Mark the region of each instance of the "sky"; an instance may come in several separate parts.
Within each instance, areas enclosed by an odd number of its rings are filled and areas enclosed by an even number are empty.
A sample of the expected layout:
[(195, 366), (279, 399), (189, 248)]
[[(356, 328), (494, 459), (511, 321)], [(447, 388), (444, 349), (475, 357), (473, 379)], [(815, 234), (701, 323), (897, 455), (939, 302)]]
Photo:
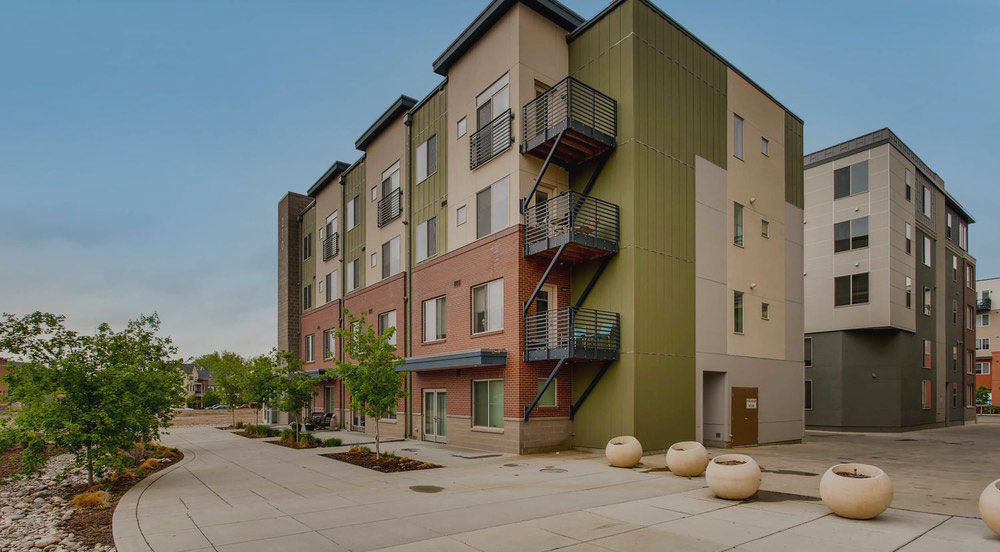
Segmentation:
[[(401, 92), (420, 99), (442, 80), (431, 69), (432, 62), (485, 6), (488, 0), (334, 1), (3, 2), (0, 20), (0, 312), (22, 314), (37, 310), (66, 314), (70, 327), (90, 332), (103, 320), (119, 326), (140, 313), (156, 312), (184, 358), (222, 349), (249, 354), (264, 353), (276, 344), (277, 202), (288, 190), (303, 193), (335, 160), (356, 161), (355, 140)], [(888, 126), (945, 180), (947, 189), (978, 219), (969, 234), (980, 277), (1000, 276), (1000, 226), (996, 175), (1000, 172), (1000, 2), (993, 0), (902, 0), (815, 2), (716, 0), (654, 0), (658, 5), (805, 120), (805, 151), (809, 152)], [(588, 19), (608, 4), (607, 0), (564, 0), (569, 7)]]

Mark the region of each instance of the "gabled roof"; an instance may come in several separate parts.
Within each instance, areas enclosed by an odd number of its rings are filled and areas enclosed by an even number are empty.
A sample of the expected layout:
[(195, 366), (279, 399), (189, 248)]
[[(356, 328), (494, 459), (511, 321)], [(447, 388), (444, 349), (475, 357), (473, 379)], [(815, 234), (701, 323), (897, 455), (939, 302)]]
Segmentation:
[(337, 161), (308, 189), (307, 195), (314, 198), (330, 183), (334, 181), (337, 177), (347, 169), (349, 165), (345, 162)]
[(383, 131), (398, 117), (405, 113), (414, 106), (418, 102), (413, 98), (402, 94), (355, 142), (356, 149), (363, 150)]
[(448, 69), (486, 33), (512, 7), (519, 1), (547, 18), (567, 31), (572, 31), (586, 20), (564, 5), (556, 0), (493, 0), (432, 64), (434, 72), (446, 77)]

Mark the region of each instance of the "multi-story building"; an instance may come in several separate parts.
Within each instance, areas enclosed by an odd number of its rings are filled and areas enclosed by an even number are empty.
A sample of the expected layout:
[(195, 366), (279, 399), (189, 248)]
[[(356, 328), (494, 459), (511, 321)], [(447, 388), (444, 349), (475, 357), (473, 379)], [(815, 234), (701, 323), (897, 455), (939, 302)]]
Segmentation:
[(1000, 366), (1000, 319), (998, 319), (1000, 306), (992, 304), (992, 297), (1000, 293), (1000, 278), (980, 279), (976, 283), (976, 299), (975, 368), (975, 382), (977, 390), (980, 386), (990, 389), (990, 404), (994, 404), (994, 397), (1000, 397), (1000, 374), (995, 373)]
[[(647, 0), (617, 0), (588, 21), (555, 0), (494, 0), (433, 63), (433, 70), (445, 79), (421, 101), (401, 95), (354, 144), (363, 154), (354, 164), (336, 163), (303, 195), (290, 192), (279, 204), (279, 347), (300, 353), (309, 370), (328, 370), (344, 353), (329, 332), (344, 325), (344, 308), (384, 328), (393, 327), (409, 394), (384, 420), (383, 433), (484, 449), (520, 452), (572, 447), (602, 447), (614, 435), (633, 434), (651, 451), (685, 438), (734, 445), (800, 440), (803, 431), (802, 266), (802, 121), (736, 68)], [(339, 426), (372, 431), (361, 415), (349, 411), (340, 382), (331, 382), (318, 394), (313, 408), (334, 411)]]
[(889, 129), (882, 129), (805, 156), (805, 320), (806, 426), (817, 428), (896, 431), (963, 423), (974, 418), (975, 261), (969, 253), (969, 226), (974, 220), (944, 186), (944, 181)]

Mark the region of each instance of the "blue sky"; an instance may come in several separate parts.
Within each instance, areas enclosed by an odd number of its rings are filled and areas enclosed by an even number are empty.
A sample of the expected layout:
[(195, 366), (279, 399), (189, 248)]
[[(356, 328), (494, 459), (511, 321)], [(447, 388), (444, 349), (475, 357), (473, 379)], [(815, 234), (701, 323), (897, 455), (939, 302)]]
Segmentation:
[[(119, 324), (138, 313), (157, 311), (185, 357), (224, 348), (246, 353), (264, 352), (276, 343), (276, 203), (287, 190), (304, 192), (334, 160), (355, 161), (354, 140), (401, 92), (420, 98), (440, 81), (430, 63), (486, 4), (486, 0), (432, 0), (421, 2), (385, 1), (361, 2), (6, 2), (0, 31), (0, 311), (22, 313), (37, 309), (65, 313), (76, 328), (91, 329), (102, 320)], [(980, 276), (1000, 276), (1000, 222), (996, 217), (1000, 135), (1000, 3), (990, 0), (789, 2), (785, 1), (658, 0), (658, 5), (762, 85), (806, 121), (805, 146), (808, 152), (888, 125), (946, 180), (947, 188), (979, 219), (971, 231), (972, 253), (978, 258)], [(568, 6), (587, 18), (597, 13), (608, 0), (567, 0)]]

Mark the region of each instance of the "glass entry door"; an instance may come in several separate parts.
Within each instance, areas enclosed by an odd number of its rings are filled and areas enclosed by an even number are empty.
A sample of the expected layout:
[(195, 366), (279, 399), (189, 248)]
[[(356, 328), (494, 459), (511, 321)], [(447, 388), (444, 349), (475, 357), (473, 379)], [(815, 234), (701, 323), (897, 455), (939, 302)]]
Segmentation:
[(446, 392), (442, 390), (425, 390), (424, 395), (423, 413), (424, 423), (423, 439), (429, 441), (445, 443), (447, 434), (446, 407)]
[(363, 412), (351, 410), (351, 430), (363, 432), (365, 431), (365, 416)]

